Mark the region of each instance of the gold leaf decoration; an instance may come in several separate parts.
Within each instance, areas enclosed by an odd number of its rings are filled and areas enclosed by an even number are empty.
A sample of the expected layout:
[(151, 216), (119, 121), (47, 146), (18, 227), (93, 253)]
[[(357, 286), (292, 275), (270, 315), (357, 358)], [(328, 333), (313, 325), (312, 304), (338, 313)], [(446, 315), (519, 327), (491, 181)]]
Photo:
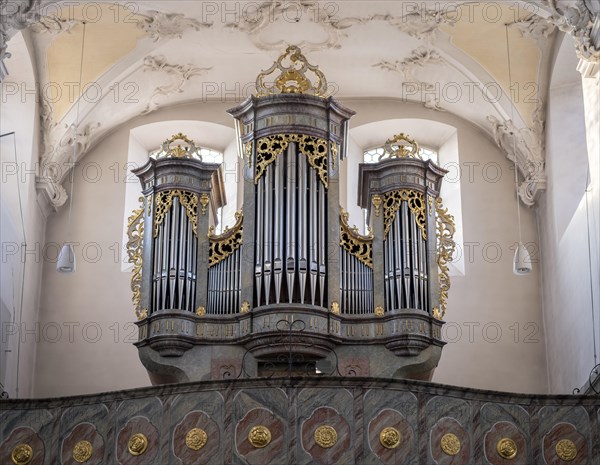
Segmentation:
[(209, 267), (213, 266), (225, 259), (235, 251), (242, 245), (243, 233), (243, 216), (241, 210), (235, 213), (236, 222), (231, 229), (227, 227), (221, 235), (213, 235), (214, 227), (210, 227), (209, 238), (210, 245), (209, 252)]
[(373, 268), (372, 253), (372, 242), (373, 238), (372, 234), (365, 236), (361, 235), (356, 227), (350, 227), (348, 223), (349, 213), (340, 208), (340, 244), (342, 248), (355, 257), (364, 264), (370, 268)]
[(439, 319), (443, 318), (446, 312), (448, 294), (450, 287), (449, 267), (447, 265), (452, 259), (456, 244), (453, 238), (456, 229), (453, 216), (448, 213), (448, 209), (443, 207), (442, 198), (436, 198), (436, 218), (437, 240), (437, 259), (439, 271), (440, 295), (440, 304)]
[(424, 240), (427, 240), (426, 221), (426, 203), (423, 193), (410, 189), (402, 189), (389, 192), (383, 195), (384, 215), (384, 235), (386, 238), (403, 201), (407, 202), (410, 209), (414, 215)]
[(197, 237), (198, 211), (198, 197), (195, 193), (182, 190), (168, 190), (166, 191), (162, 191), (155, 194), (155, 207), (154, 230), (153, 237), (157, 237), (160, 226), (164, 220), (166, 214), (172, 206), (173, 200), (177, 196), (181, 204), (186, 209), (186, 214), (192, 225), (193, 232)]
[(324, 139), (312, 136), (295, 134), (280, 134), (259, 138), (256, 142), (256, 160), (255, 183), (259, 181), (269, 165), (275, 161), (276, 157), (282, 153), (288, 146), (290, 142), (297, 142), (301, 153), (306, 156), (310, 166), (316, 170), (321, 181), (326, 189), (328, 186), (328, 148), (331, 148), (332, 152), (337, 149), (337, 145)]
[(140, 208), (133, 211), (132, 215), (128, 219), (128, 227), (127, 231), (128, 239), (127, 246), (128, 262), (133, 265), (131, 280), (131, 289), (133, 293), (132, 302), (133, 300), (134, 308), (139, 321), (143, 319), (148, 315), (144, 315), (140, 307), (141, 303), (141, 286), (143, 258), (142, 255), (143, 246), (144, 228), (143, 214), (145, 209), (143, 203), (145, 197), (140, 197), (139, 200), (142, 204)]

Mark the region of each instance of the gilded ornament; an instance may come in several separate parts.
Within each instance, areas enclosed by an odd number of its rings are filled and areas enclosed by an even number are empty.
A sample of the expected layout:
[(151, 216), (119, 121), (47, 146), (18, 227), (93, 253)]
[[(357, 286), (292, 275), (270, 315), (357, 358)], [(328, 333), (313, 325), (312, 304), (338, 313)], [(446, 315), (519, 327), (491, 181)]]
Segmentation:
[(140, 321), (147, 318), (148, 316), (148, 310), (146, 307), (139, 312), (137, 316), (138, 316), (138, 321)]
[(250, 165), (252, 160), (252, 141), (249, 141), (244, 144), (244, 149), (246, 156), (248, 165)]
[(227, 227), (221, 235), (212, 235), (212, 227), (209, 234), (209, 267), (213, 266), (225, 259), (234, 252), (241, 247), (243, 236), (243, 216), (241, 210), (235, 213), (236, 222), (231, 229)]
[(248, 434), (248, 439), (252, 446), (256, 448), (264, 448), (270, 443), (272, 438), (270, 430), (266, 426), (260, 425), (252, 427)]
[(138, 433), (131, 436), (128, 442), (128, 450), (131, 455), (138, 456), (143, 454), (146, 450), (148, 446), (148, 440), (146, 436), (142, 433)]
[(330, 142), (330, 150), (331, 168), (331, 172), (335, 172), (336, 167), (336, 163), (338, 156), (338, 144), (334, 142)]
[(379, 217), (380, 215), (381, 210), (380, 208), (382, 203), (382, 199), (380, 195), (376, 194), (372, 197), (372, 203), (375, 208), (375, 213), (376, 217)]
[(427, 240), (426, 221), (426, 207), (424, 195), (420, 192), (410, 189), (402, 189), (386, 193), (383, 197), (384, 209), (384, 235), (386, 238), (396, 217), (396, 215), (402, 204), (402, 202), (406, 201), (410, 210), (413, 214), (424, 240)]
[(143, 202), (145, 197), (140, 197), (139, 200), (142, 204), (140, 208), (133, 211), (131, 216), (128, 219), (128, 225), (127, 229), (128, 241), (126, 245), (127, 248), (128, 262), (133, 264), (130, 287), (133, 293), (132, 300), (138, 321), (144, 319), (147, 315), (143, 317), (143, 309), (140, 308), (141, 304), (141, 287), (143, 256), (142, 258), (144, 230), (144, 220), (143, 216), (144, 208)]
[(287, 134), (279, 134), (260, 138), (256, 142), (256, 154), (255, 183), (257, 184), (269, 165), (274, 162), (277, 157), (286, 150), (290, 142), (294, 142), (298, 143), (298, 149), (306, 158), (311, 167), (315, 169), (323, 185), (328, 188), (328, 150), (329, 144), (327, 140), (309, 135)]
[(417, 142), (405, 134), (401, 133), (386, 141), (383, 148), (385, 152), (379, 157), (379, 161), (388, 158), (413, 158), (422, 159), (419, 153), (419, 146)]
[(201, 449), (206, 445), (208, 438), (207, 434), (204, 429), (198, 428), (193, 428), (186, 434), (185, 443), (188, 448), (192, 450), (197, 451)]
[[(182, 133), (178, 133), (165, 141), (162, 145), (156, 156), (157, 159), (164, 158), (194, 158), (201, 161), (200, 148), (196, 146), (195, 142)], [(176, 142), (180, 142), (176, 145), (174, 143)]]
[(517, 454), (517, 446), (514, 440), (507, 438), (503, 438), (498, 441), (496, 448), (498, 455), (504, 459), (511, 460), (515, 458)]
[(447, 208), (443, 208), (442, 199), (437, 197), (436, 202), (436, 218), (437, 240), (437, 260), (439, 271), (440, 295), (440, 320), (444, 317), (446, 312), (448, 295), (450, 284), (449, 268), (447, 264), (451, 261), (456, 245), (453, 238), (456, 229), (453, 216), (449, 214)]
[(440, 441), (440, 445), (443, 452), (448, 455), (451, 456), (457, 455), (460, 451), (461, 447), (461, 443), (459, 439), (455, 434), (451, 433), (447, 433), (442, 436)]
[(204, 306), (198, 306), (195, 312), (197, 316), (202, 316), (206, 314), (206, 310)]
[(338, 302), (336, 301), (332, 301), (331, 306), (331, 313), (334, 314), (340, 314), (340, 307)]
[(166, 191), (162, 191), (155, 194), (155, 207), (154, 230), (153, 237), (158, 237), (159, 227), (163, 222), (167, 213), (171, 207), (175, 197), (178, 197), (181, 204), (185, 209), (188, 218), (192, 225), (193, 232), (197, 237), (198, 211), (198, 196), (194, 193), (182, 190), (170, 190)]
[(200, 198), (201, 210), (202, 215), (205, 216), (207, 211), (207, 207), (210, 199), (208, 194), (204, 193), (203, 193)]
[(396, 428), (390, 427), (386, 427), (380, 432), (379, 439), (382, 446), (388, 449), (392, 449), (396, 448), (400, 445), (402, 437), (400, 433)]
[(240, 308), (240, 313), (248, 313), (250, 309), (250, 303), (246, 300), (244, 300)]
[(323, 425), (318, 427), (315, 431), (314, 436), (315, 441), (320, 447), (325, 448), (331, 448), (336, 444), (338, 439), (337, 432), (332, 426), (327, 425)]
[[(309, 64), (298, 46), (291, 45), (286, 50), (270, 68), (262, 72), (257, 76), (256, 83), (256, 87), (258, 96), (262, 96), (275, 94), (292, 93), (310, 94), (317, 96), (323, 96), (327, 90), (327, 82), (324, 75), (316, 66)], [(310, 71), (313, 75), (313, 82), (305, 74)], [(279, 75), (274, 79), (270, 75), (279, 70)], [(284, 60), (289, 60), (289, 66), (283, 65)], [(266, 84), (273, 81), (273, 85)]]
[(561, 460), (566, 461), (571, 461), (575, 459), (577, 455), (577, 450), (576, 446), (572, 440), (566, 439), (562, 439), (556, 444), (555, 449), (557, 455)]
[(16, 465), (26, 465), (32, 460), (33, 456), (33, 451), (32, 447), (28, 444), (19, 444), (12, 450), (11, 457), (12, 462)]
[(342, 248), (355, 257), (369, 268), (373, 269), (372, 252), (372, 243), (373, 237), (372, 235), (366, 236), (360, 235), (356, 227), (351, 228), (348, 223), (349, 214), (340, 207), (340, 244)]
[(89, 441), (83, 440), (77, 443), (74, 447), (72, 453), (73, 459), (79, 463), (84, 463), (88, 461), (92, 457), (93, 449), (92, 445)]
[(438, 307), (434, 307), (433, 310), (433, 316), (435, 319), (442, 320), (442, 315)]
[(377, 306), (374, 311), (374, 312), (376, 316), (383, 316), (384, 314), (384, 308), (381, 306)]
[(147, 212), (147, 216), (150, 216), (152, 212), (152, 196), (150, 195), (149, 194), (146, 198)]

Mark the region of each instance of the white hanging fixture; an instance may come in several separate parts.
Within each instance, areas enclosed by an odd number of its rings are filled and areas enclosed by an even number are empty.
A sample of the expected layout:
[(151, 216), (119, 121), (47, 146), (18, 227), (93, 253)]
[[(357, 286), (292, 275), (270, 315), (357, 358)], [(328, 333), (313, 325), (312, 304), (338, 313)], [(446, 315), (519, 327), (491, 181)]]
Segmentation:
[[(72, 225), (71, 220), (74, 178), (75, 162), (77, 158), (77, 140), (80, 111), (80, 102), (83, 94), (82, 83), (82, 78), (84, 51), (86, 28), (86, 23), (83, 21), (83, 27), (79, 75), (79, 83), (80, 95), (77, 102), (77, 111), (75, 124), (73, 126), (73, 151), (71, 173), (71, 183), (69, 201), (68, 230), (70, 234), (72, 230)], [(63, 273), (74, 273), (76, 270), (76, 260), (73, 245), (70, 243), (64, 243), (59, 254), (57, 265), (57, 271)]]
[[(513, 136), (513, 154), (515, 178), (515, 182), (517, 209), (518, 228), (519, 240), (518, 245), (515, 251), (513, 262), (513, 273), (517, 275), (525, 275), (532, 271), (532, 266), (530, 254), (522, 241), (522, 235), (518, 178), (517, 154), (516, 149), (516, 139), (517, 135), (516, 132)], [(509, 42), (508, 25), (505, 25), (506, 31), (506, 42), (509, 82), (509, 97), (511, 108), (511, 118), (513, 125), (515, 124), (514, 119), (514, 104), (511, 97), (512, 81), (510, 50)]]

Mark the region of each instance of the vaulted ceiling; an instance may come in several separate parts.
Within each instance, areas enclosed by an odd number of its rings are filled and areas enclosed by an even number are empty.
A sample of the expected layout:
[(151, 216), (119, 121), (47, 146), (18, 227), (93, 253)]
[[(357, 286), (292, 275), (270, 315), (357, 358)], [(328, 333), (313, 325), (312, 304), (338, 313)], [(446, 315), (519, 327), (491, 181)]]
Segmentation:
[[(239, 101), (253, 93), (256, 74), (270, 66), (289, 44), (299, 45), (309, 62), (318, 65), (328, 79), (330, 93), (338, 98), (361, 97), (387, 97), (420, 103), (434, 112), (453, 112), (486, 130), (501, 146), (503, 133), (519, 132), (526, 142), (521, 157), (543, 161), (543, 114), (552, 46), (556, 35), (554, 26), (544, 19), (550, 15), (535, 2), (501, 2), (327, 1), (205, 2), (175, 0), (107, 3), (58, 1), (42, 5), (40, 18), (30, 24), (41, 92), (44, 159), (62, 163), (70, 156), (74, 125), (79, 111), (78, 140), (80, 156), (116, 126), (136, 116), (151, 113), (160, 108), (182, 102), (216, 100)], [(83, 98), (77, 83), (82, 63)], [(508, 75), (508, 42), (512, 75)]]

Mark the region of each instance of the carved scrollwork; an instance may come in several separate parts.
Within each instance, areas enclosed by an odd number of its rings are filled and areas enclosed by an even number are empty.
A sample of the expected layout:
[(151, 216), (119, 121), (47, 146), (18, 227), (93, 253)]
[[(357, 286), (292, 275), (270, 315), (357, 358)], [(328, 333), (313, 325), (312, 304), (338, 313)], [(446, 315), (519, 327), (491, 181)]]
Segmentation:
[(349, 226), (348, 222), (349, 214), (341, 208), (340, 213), (340, 246), (354, 256), (363, 263), (370, 268), (373, 268), (372, 251), (372, 243), (373, 237), (372, 233), (367, 236), (359, 235), (358, 228)]
[[(194, 158), (203, 161), (200, 152), (200, 147), (197, 146), (194, 141), (190, 139), (185, 135), (180, 133), (174, 135), (163, 143), (160, 150), (156, 154), (156, 159), (165, 158)], [(178, 141), (177, 145), (174, 144)]]
[(181, 204), (185, 209), (186, 214), (192, 225), (193, 232), (197, 237), (198, 211), (198, 198), (197, 194), (191, 192), (180, 190), (170, 190), (168, 191), (162, 191), (155, 194), (155, 209), (154, 230), (153, 237), (157, 237), (160, 226), (164, 220), (166, 214), (172, 206), (173, 200), (174, 197), (178, 197)]
[(426, 221), (426, 202), (423, 194), (417, 191), (410, 189), (402, 189), (389, 192), (383, 195), (384, 217), (384, 234), (387, 238), (389, 231), (402, 202), (406, 201), (410, 209), (414, 215), (424, 240), (427, 240)]
[(299, 151), (307, 158), (309, 163), (317, 172), (321, 181), (326, 188), (328, 187), (328, 149), (334, 150), (335, 143), (324, 139), (312, 136), (295, 134), (280, 134), (261, 138), (256, 141), (256, 161), (255, 184), (259, 181), (268, 166), (275, 161), (276, 157), (282, 153), (288, 146), (290, 142), (298, 142)]
[(443, 318), (446, 312), (448, 294), (450, 287), (449, 267), (447, 265), (452, 259), (456, 244), (453, 238), (456, 229), (453, 216), (448, 213), (448, 209), (443, 207), (442, 198), (436, 198), (436, 218), (437, 240), (437, 259), (439, 271), (440, 297), (440, 304), (439, 319)]
[(144, 227), (143, 214), (145, 210), (143, 203), (145, 197), (140, 197), (139, 200), (143, 205), (139, 209), (135, 209), (128, 220), (128, 227), (127, 231), (128, 237), (127, 247), (128, 261), (133, 264), (131, 280), (131, 289), (133, 293), (132, 302), (133, 300), (134, 308), (139, 321), (144, 318), (144, 313), (140, 307), (141, 301), (141, 276), (143, 260), (142, 253), (143, 245)]
[(241, 210), (235, 213), (236, 222), (231, 229), (227, 227), (221, 235), (213, 235), (214, 227), (211, 226), (209, 233), (210, 248), (209, 249), (209, 267), (213, 266), (225, 259), (234, 252), (242, 245), (243, 233), (243, 216)]
[[(256, 83), (256, 87), (258, 96), (287, 93), (294, 93), (309, 94), (317, 96), (322, 96), (326, 93), (327, 87), (327, 82), (323, 73), (319, 70), (317, 66), (310, 64), (302, 53), (299, 47), (291, 45), (287, 48), (284, 54), (279, 57), (268, 70), (262, 72), (257, 76)], [(265, 81), (270, 75), (278, 70), (280, 75), (276, 77), (273, 85), (268, 85)], [(314, 83), (305, 76), (308, 71), (312, 72), (314, 76)], [(289, 59), (289, 66), (284, 66), (283, 61)]]
[(419, 153), (419, 146), (417, 142), (404, 133), (400, 133), (392, 138), (387, 140), (383, 146), (384, 152), (379, 158), (379, 160), (390, 158), (413, 158), (422, 159)]

